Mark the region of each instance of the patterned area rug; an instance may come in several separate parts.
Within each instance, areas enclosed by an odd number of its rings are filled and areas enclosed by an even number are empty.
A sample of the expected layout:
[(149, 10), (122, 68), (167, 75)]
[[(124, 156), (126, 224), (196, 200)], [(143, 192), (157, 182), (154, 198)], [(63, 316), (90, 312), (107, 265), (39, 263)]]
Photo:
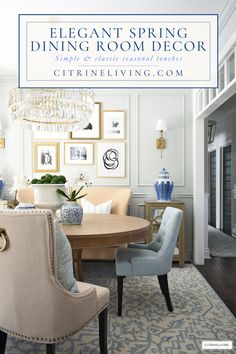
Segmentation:
[(211, 257), (212, 256), (227, 257), (236, 257), (236, 238), (235, 238), (224, 233), (214, 228), (209, 225), (208, 228), (209, 249)]
[[(202, 354), (202, 340), (234, 340), (236, 336), (236, 319), (194, 266), (187, 265), (182, 269), (174, 267), (169, 275), (170, 291), (175, 312), (169, 314), (156, 277), (140, 277), (124, 279), (123, 317), (117, 317), (117, 300), (115, 268), (113, 263), (101, 263), (89, 262), (84, 265), (85, 281), (108, 287), (111, 293), (109, 312), (109, 354), (152, 354), (156, 353), (179, 354)], [(95, 319), (75, 336), (63, 343), (57, 344), (56, 353), (71, 354), (99, 354), (97, 321)], [(33, 344), (12, 338), (8, 338), (6, 354), (45, 354), (45, 345)], [(229, 353), (234, 351), (216, 351), (220, 353)], [(213, 353), (213, 351), (204, 351), (204, 353)]]

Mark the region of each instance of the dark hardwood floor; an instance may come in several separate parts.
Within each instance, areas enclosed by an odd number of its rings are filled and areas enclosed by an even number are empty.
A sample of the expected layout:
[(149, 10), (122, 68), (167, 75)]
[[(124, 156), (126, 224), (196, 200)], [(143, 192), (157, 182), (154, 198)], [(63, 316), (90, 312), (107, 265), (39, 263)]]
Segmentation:
[(212, 287), (235, 316), (236, 316), (236, 257), (233, 258), (211, 257), (211, 259), (205, 259), (205, 265), (197, 266), (197, 268), (207, 281)]

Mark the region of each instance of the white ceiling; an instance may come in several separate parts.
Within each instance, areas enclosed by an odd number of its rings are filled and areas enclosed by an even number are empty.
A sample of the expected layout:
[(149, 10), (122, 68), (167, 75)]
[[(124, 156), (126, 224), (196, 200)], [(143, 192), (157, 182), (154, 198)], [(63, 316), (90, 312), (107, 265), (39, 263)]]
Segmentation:
[(21, 13), (31, 14), (44, 13), (48, 14), (59, 13), (73, 13), (77, 14), (82, 13), (138, 13), (186, 13), (192, 14), (211, 13), (219, 13), (229, 0), (119, 0), (121, 1), (113, 0), (7, 0), (1, 3), (0, 18), (0, 41), (1, 45), (0, 64), (0, 75), (16, 74), (17, 70), (17, 22), (18, 20), (17, 15)]

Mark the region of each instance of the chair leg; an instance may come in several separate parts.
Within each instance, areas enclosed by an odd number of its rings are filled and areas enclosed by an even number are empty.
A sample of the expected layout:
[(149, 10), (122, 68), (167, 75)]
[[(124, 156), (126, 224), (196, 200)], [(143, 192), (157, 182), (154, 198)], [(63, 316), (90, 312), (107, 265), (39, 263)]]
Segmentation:
[(49, 354), (55, 354), (56, 352), (55, 347), (56, 349), (55, 343), (51, 344), (46, 344), (46, 353)]
[(7, 333), (3, 332), (0, 329), (0, 354), (4, 354), (5, 353), (5, 349), (7, 340)]
[(107, 343), (107, 322), (108, 312), (108, 308), (105, 308), (99, 315), (99, 337), (100, 353), (103, 354), (108, 354)]
[(158, 278), (159, 284), (163, 295), (164, 295), (167, 306), (169, 311), (172, 312), (173, 312), (173, 308), (169, 292), (168, 281), (167, 274), (163, 274), (165, 275), (159, 275)]
[(123, 290), (123, 279), (126, 277), (122, 276), (117, 276), (118, 293), (118, 316), (121, 316), (122, 314), (122, 306)]

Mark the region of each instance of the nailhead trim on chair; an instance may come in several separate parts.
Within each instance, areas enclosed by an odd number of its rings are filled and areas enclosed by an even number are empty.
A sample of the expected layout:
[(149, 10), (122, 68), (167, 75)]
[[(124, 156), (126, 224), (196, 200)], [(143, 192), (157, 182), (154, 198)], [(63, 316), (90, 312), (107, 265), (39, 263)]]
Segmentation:
[(54, 338), (42, 338), (27, 336), (22, 335), (16, 332), (0, 327), (0, 330), (8, 334), (16, 337), (20, 339), (32, 341), (42, 343), (54, 343), (62, 341), (74, 335), (78, 332), (79, 332), (82, 327), (83, 327), (93, 319), (97, 317), (107, 306), (108, 308), (108, 303), (107, 303), (98, 311), (97, 312), (93, 317), (86, 322), (78, 329), (66, 335), (60, 337)]

